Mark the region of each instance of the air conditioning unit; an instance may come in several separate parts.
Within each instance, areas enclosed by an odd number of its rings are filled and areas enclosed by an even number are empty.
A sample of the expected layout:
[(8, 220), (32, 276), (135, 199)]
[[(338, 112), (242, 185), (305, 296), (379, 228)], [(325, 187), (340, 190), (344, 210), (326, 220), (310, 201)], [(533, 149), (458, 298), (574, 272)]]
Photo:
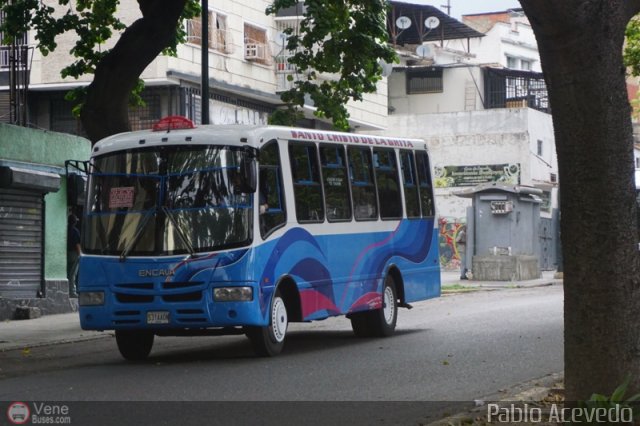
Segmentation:
[(245, 59), (250, 60), (260, 60), (264, 59), (265, 45), (256, 43), (246, 43), (245, 46)]

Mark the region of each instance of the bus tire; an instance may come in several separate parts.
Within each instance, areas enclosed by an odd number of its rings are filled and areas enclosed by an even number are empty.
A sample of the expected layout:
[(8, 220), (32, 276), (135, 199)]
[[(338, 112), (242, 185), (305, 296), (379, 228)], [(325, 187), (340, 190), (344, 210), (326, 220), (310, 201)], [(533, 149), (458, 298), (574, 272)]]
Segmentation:
[(382, 294), (383, 300), (383, 306), (379, 309), (355, 313), (350, 316), (352, 328), (356, 336), (361, 337), (387, 337), (392, 335), (395, 330), (397, 319), (398, 304), (397, 293), (394, 278), (390, 275), (386, 276)]
[(288, 316), (286, 304), (279, 291), (277, 289), (271, 303), (269, 325), (265, 327), (247, 327), (246, 333), (253, 347), (254, 351), (258, 356), (269, 357), (277, 355), (282, 351), (285, 342), (288, 325)]
[(116, 330), (115, 335), (118, 348), (123, 358), (132, 361), (140, 361), (147, 358), (152, 348), (154, 339), (154, 334), (148, 331)]

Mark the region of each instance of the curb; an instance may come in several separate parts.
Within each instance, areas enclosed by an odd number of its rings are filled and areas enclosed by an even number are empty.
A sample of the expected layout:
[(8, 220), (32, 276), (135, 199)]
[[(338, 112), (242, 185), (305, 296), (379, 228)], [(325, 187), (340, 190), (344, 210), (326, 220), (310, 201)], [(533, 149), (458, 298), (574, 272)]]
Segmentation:
[(487, 425), (486, 420), (483, 419), (487, 413), (489, 403), (494, 403), (499, 405), (504, 404), (539, 402), (549, 395), (558, 383), (564, 381), (564, 372), (552, 373), (548, 375), (516, 385), (509, 389), (500, 391), (500, 393), (491, 395), (480, 399), (474, 400), (475, 408), (470, 409), (424, 425), (422, 426), (458, 426)]
[(31, 343), (11, 344), (4, 346), (0, 343), (0, 353), (12, 351), (28, 349), (54, 345), (65, 344), (95, 340), (111, 337), (115, 337), (115, 334), (107, 332), (95, 332), (100, 333), (92, 336), (83, 336), (64, 338), (57, 340), (52, 340), (48, 341)]
[[(556, 285), (563, 285), (563, 281), (559, 280), (555, 280), (553, 281), (547, 281), (539, 283), (524, 284), (521, 282), (505, 282), (504, 284), (500, 283), (480, 284), (468, 284), (458, 283), (450, 285), (442, 285), (442, 295), (467, 293), (471, 292), (482, 291), (507, 290), (514, 289), (548, 287)], [(455, 287), (456, 285), (463, 288), (449, 289), (447, 287)]]

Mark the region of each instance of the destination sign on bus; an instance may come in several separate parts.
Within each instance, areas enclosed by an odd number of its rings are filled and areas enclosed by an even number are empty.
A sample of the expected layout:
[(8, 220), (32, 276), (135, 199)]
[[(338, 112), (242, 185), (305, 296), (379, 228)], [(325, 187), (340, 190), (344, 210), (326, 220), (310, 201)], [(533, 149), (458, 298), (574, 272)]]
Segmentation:
[(134, 194), (134, 187), (115, 187), (111, 188), (109, 196), (109, 209), (124, 208), (130, 208), (133, 206)]
[(348, 134), (325, 134), (321, 133), (292, 130), (291, 135), (292, 139), (318, 141), (341, 142), (346, 142), (380, 146), (403, 147), (413, 148), (412, 141), (400, 139), (380, 138), (368, 135)]

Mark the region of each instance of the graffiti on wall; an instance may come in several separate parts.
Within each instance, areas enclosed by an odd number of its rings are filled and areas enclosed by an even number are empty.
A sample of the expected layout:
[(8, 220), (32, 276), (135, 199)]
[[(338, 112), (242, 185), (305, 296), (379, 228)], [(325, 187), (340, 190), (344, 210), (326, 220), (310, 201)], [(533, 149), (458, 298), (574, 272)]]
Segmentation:
[(466, 238), (462, 238), (466, 231), (466, 223), (462, 218), (442, 217), (439, 220), (439, 239), (440, 261), (441, 267), (446, 270), (453, 270), (460, 269), (462, 256), (463, 256), (464, 245)]

